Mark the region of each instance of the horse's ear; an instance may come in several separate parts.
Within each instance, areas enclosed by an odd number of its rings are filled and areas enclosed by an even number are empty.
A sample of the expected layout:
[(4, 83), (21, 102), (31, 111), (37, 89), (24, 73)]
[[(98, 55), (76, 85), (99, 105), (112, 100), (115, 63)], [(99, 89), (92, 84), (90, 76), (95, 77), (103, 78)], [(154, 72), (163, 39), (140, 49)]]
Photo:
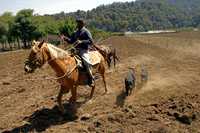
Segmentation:
[(35, 42), (37, 41), (33, 40), (31, 45), (33, 46), (37, 43)]
[(39, 43), (38, 47), (41, 48), (44, 43), (44, 39), (43, 41)]

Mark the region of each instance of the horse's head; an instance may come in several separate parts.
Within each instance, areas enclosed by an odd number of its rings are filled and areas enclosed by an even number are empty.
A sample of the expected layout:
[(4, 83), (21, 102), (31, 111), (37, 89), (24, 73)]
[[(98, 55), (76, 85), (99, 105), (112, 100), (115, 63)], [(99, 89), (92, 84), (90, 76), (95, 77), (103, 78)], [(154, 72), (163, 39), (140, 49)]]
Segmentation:
[(34, 72), (34, 70), (41, 67), (45, 62), (43, 52), (44, 51), (42, 47), (43, 47), (44, 41), (40, 42), (36, 41), (34, 41), (33, 40), (32, 45), (31, 51), (27, 59), (24, 64), (24, 68), (25, 72), (30, 73)]

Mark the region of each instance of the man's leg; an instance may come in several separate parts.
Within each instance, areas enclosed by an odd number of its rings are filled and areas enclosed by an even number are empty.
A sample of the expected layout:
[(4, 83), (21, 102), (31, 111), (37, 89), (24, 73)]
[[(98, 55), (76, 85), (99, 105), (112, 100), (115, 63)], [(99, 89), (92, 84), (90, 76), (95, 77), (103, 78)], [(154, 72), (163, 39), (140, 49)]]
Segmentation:
[(90, 86), (94, 86), (94, 77), (92, 73), (92, 67), (89, 63), (90, 61), (89, 60), (89, 56), (87, 52), (88, 51), (83, 51), (83, 53), (81, 53), (81, 56), (83, 60), (83, 62), (85, 66), (89, 76), (89, 84)]
[(92, 66), (86, 62), (85, 63), (85, 64), (87, 71), (89, 75), (89, 84), (90, 86), (94, 86), (94, 77), (92, 73)]

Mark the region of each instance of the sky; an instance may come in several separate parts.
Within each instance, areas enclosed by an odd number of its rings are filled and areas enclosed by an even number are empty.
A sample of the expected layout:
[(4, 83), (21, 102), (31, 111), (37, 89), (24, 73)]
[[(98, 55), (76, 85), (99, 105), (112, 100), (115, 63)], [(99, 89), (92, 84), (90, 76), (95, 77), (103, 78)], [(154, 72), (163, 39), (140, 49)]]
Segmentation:
[(34, 13), (37, 13), (41, 15), (45, 14), (49, 14), (60, 13), (61, 11), (68, 12), (73, 12), (79, 10), (83, 10), (85, 11), (90, 10), (100, 5), (105, 4), (110, 4), (114, 2), (118, 2), (135, 1), (133, 0), (0, 0), (0, 14), (1, 14), (7, 11), (15, 13), (22, 9), (34, 9)]

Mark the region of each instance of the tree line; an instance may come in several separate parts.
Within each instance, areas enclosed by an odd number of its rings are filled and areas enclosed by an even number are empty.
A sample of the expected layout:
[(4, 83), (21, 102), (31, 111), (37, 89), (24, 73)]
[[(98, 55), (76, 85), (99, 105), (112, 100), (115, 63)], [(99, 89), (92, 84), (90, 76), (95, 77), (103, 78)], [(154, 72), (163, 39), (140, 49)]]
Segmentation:
[[(94, 38), (97, 38), (109, 36), (111, 32), (138, 31), (158, 30), (173, 29), (189, 27), (193, 27), (200, 28), (200, 0), (138, 0), (131, 2), (121, 2), (115, 3), (108, 5), (102, 5), (89, 11), (83, 11), (79, 10), (75, 12), (70, 13), (66, 13), (62, 12), (57, 14), (40, 16), (42, 15), (33, 14), (33, 9), (26, 9), (19, 11), (14, 17), (11, 12), (6, 12), (0, 16), (0, 43), (3, 50), (7, 47), (13, 48), (11, 47), (20, 48), (22, 47), (26, 48), (30, 47), (31, 40), (36, 39), (43, 38), (47, 38), (52, 35), (57, 36), (60, 34), (64, 34), (70, 36), (75, 29), (76, 25), (75, 20), (77, 18), (81, 18), (85, 19), (89, 28), (92, 32)], [(59, 43), (58, 41), (53, 43)]]
[(66, 13), (62, 12), (58, 14), (50, 15), (57, 19), (61, 19), (68, 16), (77, 17), (81, 17), (86, 19), (91, 27), (96, 27), (96, 28), (114, 32), (129, 31), (142, 31), (155, 30), (159, 30), (189, 27), (200, 27), (200, 0), (137, 0), (134, 2), (127, 2), (123, 3), (121, 2), (108, 5), (102, 5), (87, 12), (79, 10), (76, 12), (70, 13)]
[[(46, 15), (44, 16), (33, 14), (35, 12), (31, 9), (26, 9), (19, 11), (14, 17), (11, 12), (6, 12), (0, 16), (0, 41), (1, 49), (4, 50), (12, 50), (13, 48), (17, 49), (24, 48), (28, 48), (32, 45), (30, 44), (32, 40), (37, 40), (43, 38), (43, 39), (50, 38), (53, 36), (52, 43), (56, 44), (61, 43), (57, 40), (59, 40), (59, 34), (63, 34), (67, 36), (71, 36), (71, 35), (76, 29), (76, 25), (75, 18), (73, 18), (69, 16), (61, 19), (57, 19), (51, 16)], [(90, 27), (92, 34), (93, 32), (94, 38), (96, 38), (102, 36), (106, 36), (110, 34), (101, 30), (99, 30), (93, 27)]]

